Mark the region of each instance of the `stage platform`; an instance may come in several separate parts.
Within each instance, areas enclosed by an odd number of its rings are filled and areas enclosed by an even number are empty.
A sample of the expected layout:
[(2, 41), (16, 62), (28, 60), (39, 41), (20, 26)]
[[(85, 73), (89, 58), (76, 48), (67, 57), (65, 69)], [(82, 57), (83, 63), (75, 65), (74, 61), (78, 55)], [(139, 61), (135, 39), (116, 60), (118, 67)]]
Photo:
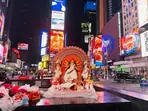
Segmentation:
[(98, 98), (97, 100), (85, 98), (58, 98), (50, 99), (48, 100), (52, 103), (51, 104), (50, 106), (36, 106), (36, 103), (30, 103), (30, 105), (28, 106), (23, 106), (19, 107), (14, 111), (132, 111), (131, 108), (131, 102), (122, 98), (106, 92), (97, 92)]
[(96, 91), (104, 91), (112, 94), (125, 99), (131, 101), (132, 107), (132, 111), (148, 111), (148, 95), (142, 94), (137, 93), (128, 91), (122, 90), (115, 88), (108, 87), (104, 85), (98, 84), (94, 84), (94, 87)]

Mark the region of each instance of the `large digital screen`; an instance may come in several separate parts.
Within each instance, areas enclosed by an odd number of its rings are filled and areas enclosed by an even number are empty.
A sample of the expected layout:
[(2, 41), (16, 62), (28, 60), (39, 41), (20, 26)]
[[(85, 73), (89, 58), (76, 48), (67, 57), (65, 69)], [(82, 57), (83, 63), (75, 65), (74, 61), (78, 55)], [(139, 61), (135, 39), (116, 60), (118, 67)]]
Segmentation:
[(52, 11), (51, 25), (51, 29), (58, 30), (64, 30), (65, 22), (64, 23), (65, 19), (65, 12), (57, 11)]
[(135, 53), (139, 51), (140, 51), (140, 35), (137, 33), (133, 34), (131, 34), (127, 35), (121, 39), (122, 41), (121, 40), (122, 44), (121, 42), (122, 46), (121, 45), (122, 49), (123, 51), (124, 49), (124, 54), (130, 54)]
[[(118, 21), (119, 19), (120, 21), (119, 17), (119, 13), (116, 13), (104, 27), (102, 31), (103, 38), (102, 36), (103, 42), (103, 51), (105, 56), (105, 54), (107, 55), (107, 59), (108, 61), (112, 60), (117, 61), (120, 59), (119, 56), (120, 51), (119, 46), (119, 39), (121, 31), (119, 28), (120, 28), (120, 25)], [(103, 58), (105, 59), (104, 56)]]
[(141, 40), (141, 47), (142, 57), (147, 57), (148, 55), (148, 31), (145, 32), (140, 34)]
[(0, 38), (2, 38), (4, 29), (5, 17), (3, 13), (0, 15)]
[(42, 56), (46, 54), (47, 54), (47, 48), (45, 47), (43, 48), (41, 48), (41, 54), (40, 55)]
[(92, 24), (88, 22), (89, 23), (81, 23), (82, 32), (87, 33), (91, 33), (92, 25)]
[(51, 34), (50, 41), (50, 51), (52, 52), (56, 52), (62, 49), (63, 49), (64, 45), (64, 32), (62, 31), (51, 31), (50, 36)]
[(96, 3), (91, 1), (87, 1), (85, 5), (85, 10), (96, 11)]
[(139, 27), (140, 27), (148, 23), (148, 0), (138, 0), (138, 9), (139, 23)]
[(102, 35), (98, 35), (100, 36), (96, 36), (95, 39), (95, 45), (93, 50), (93, 54), (96, 62), (96, 66), (101, 66), (103, 63), (102, 50)]
[(52, 10), (62, 11), (66, 11), (66, 0), (52, 0)]
[(48, 39), (48, 32), (46, 31), (41, 31), (41, 47), (47, 47)]
[(0, 64), (2, 64), (3, 56), (3, 52), (4, 48), (0, 43)]
[(29, 45), (25, 43), (18, 43), (18, 50), (28, 50)]

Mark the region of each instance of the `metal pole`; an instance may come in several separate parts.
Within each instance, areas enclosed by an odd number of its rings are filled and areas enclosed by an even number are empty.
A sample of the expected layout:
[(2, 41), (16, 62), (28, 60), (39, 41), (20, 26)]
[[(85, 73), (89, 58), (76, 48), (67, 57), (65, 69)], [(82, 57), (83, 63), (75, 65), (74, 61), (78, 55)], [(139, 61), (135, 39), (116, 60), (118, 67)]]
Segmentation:
[(108, 54), (107, 45), (106, 48), (106, 54), (107, 52), (106, 61), (107, 65), (106, 63), (107, 67), (107, 81), (108, 79)]

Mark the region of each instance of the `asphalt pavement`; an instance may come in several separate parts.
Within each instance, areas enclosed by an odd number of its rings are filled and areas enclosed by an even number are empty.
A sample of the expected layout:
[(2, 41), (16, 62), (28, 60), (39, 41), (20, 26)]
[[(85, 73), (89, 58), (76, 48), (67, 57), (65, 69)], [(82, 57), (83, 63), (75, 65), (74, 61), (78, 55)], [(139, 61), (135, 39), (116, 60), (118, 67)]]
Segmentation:
[(106, 80), (101, 79), (100, 81), (94, 82), (94, 84), (98, 83), (104, 85), (108, 87), (115, 88), (128, 91), (134, 92), (142, 94), (144, 94), (148, 95), (148, 87), (146, 88), (142, 88), (141, 89), (140, 84), (134, 83), (118, 83), (113, 81), (112, 79)]

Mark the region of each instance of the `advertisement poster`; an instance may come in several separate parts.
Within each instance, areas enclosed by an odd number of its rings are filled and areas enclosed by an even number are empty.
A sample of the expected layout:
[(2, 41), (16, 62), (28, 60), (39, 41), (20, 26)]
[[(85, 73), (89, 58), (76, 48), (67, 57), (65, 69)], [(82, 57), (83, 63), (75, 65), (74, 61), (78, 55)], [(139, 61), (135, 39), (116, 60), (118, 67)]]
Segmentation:
[(51, 25), (51, 29), (58, 30), (64, 30), (65, 22), (64, 23), (65, 19), (65, 12), (56, 11), (52, 11)]
[(148, 0), (138, 0), (138, 11), (139, 23), (139, 27), (140, 27), (148, 23)]
[(0, 38), (2, 38), (4, 29), (5, 17), (3, 13), (0, 15)]
[(24, 43), (18, 43), (18, 50), (28, 50), (28, 44)]
[(135, 53), (139, 51), (140, 51), (140, 35), (137, 33), (133, 34), (132, 34), (125, 36), (124, 40), (122, 39), (123, 44), (122, 42), (123, 46), (121, 47), (123, 47), (125, 54), (130, 54), (135, 52)]
[(125, 39), (125, 37), (120, 37), (119, 40), (120, 45), (119, 43), (120, 51), (120, 55), (124, 55), (124, 50), (123, 46)]
[(66, 0), (52, 0), (52, 10), (62, 11), (66, 11)]
[(50, 36), (51, 34), (50, 41), (50, 51), (52, 52), (56, 52), (62, 49), (63, 49), (64, 45), (64, 32), (60, 31), (51, 31), (51, 32)]
[(47, 52), (47, 48), (45, 47), (43, 48), (41, 48), (41, 56), (45, 55)]
[(9, 48), (8, 44), (5, 44), (3, 52), (3, 62), (5, 63), (7, 60), (8, 52), (8, 48)]
[(141, 34), (140, 33), (141, 41), (141, 47), (142, 57), (147, 57), (148, 55), (148, 31), (145, 32)]
[(102, 52), (104, 53), (108, 52), (112, 52), (114, 49), (115, 44), (114, 41), (115, 41), (113, 36), (106, 34), (107, 35), (103, 35), (102, 40)]
[(48, 39), (48, 32), (44, 31), (42, 31), (41, 34), (41, 47), (47, 47)]
[(48, 39), (48, 31), (44, 30), (43, 29), (40, 33), (41, 47), (40, 51), (41, 50), (40, 54), (43, 55), (44, 55), (48, 52), (45, 51), (47, 51)]
[(0, 43), (0, 64), (2, 64), (3, 60), (3, 54), (4, 50), (3, 52), (4, 48)]
[(100, 66), (104, 63), (101, 62), (103, 62), (102, 51), (102, 35), (98, 35), (100, 36), (96, 36), (95, 39), (95, 46), (93, 50), (93, 54), (96, 62), (96, 66)]

